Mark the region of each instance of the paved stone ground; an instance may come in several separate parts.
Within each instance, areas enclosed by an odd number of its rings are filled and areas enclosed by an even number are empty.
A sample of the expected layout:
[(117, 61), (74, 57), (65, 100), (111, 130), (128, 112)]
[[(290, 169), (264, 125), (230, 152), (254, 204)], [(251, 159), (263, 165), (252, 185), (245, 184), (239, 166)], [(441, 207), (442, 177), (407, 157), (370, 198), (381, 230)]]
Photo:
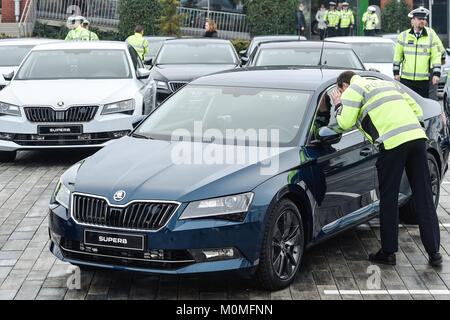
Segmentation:
[(399, 236), (400, 250), (397, 255), (397, 266), (381, 266), (381, 291), (367, 292), (367, 269), (370, 264), (366, 259), (368, 253), (377, 250), (379, 246), (379, 230), (376, 220), (345, 233), (312, 249), (305, 254), (304, 261), (293, 285), (284, 290), (270, 293), (257, 290), (251, 281), (223, 277), (161, 277), (138, 273), (109, 270), (82, 270), (82, 290), (69, 290), (66, 285), (68, 277), (67, 271), (69, 264), (57, 260), (48, 250), (47, 216), (48, 202), (61, 173), (72, 164), (91, 153), (83, 151), (57, 151), (51, 152), (20, 152), (16, 163), (0, 164), (0, 299), (218, 299), (222, 300), (231, 299), (450, 299), (450, 187), (450, 172), (443, 181), (438, 212), (441, 224), (441, 250), (445, 260), (441, 268), (428, 267), (426, 255), (420, 240), (418, 227), (412, 226), (401, 226)]

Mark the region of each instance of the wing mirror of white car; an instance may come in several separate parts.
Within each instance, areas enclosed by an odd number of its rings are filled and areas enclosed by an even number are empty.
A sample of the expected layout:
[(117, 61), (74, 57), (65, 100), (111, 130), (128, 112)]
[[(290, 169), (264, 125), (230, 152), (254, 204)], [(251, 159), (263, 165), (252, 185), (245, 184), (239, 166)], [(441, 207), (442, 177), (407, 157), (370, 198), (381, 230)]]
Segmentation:
[(153, 61), (153, 57), (149, 56), (145, 56), (144, 59), (144, 64), (148, 66), (151, 66)]
[(137, 71), (137, 78), (140, 79), (145, 79), (149, 78), (150, 74), (150, 70), (143, 68), (139, 68)]
[(14, 70), (8, 73), (4, 74), (3, 73), (3, 77), (5, 81), (11, 81), (14, 76), (15, 73)]
[(249, 59), (248, 57), (241, 57), (241, 64), (243, 65), (248, 64), (246, 63), (250, 60)]

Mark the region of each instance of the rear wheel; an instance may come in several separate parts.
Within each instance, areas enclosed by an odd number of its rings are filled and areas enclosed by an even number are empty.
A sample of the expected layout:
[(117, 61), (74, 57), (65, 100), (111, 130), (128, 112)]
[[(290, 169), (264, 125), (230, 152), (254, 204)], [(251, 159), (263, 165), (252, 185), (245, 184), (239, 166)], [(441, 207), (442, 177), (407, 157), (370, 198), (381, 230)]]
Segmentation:
[(15, 160), (17, 152), (15, 151), (0, 151), (0, 162), (13, 162)]
[[(428, 154), (428, 164), (430, 173), (432, 192), (433, 196), (433, 200), (436, 210), (439, 204), (440, 188), (440, 173), (438, 165), (436, 160), (432, 154)], [(418, 224), (418, 218), (417, 218), (415, 202), (414, 198), (411, 198), (405, 205), (400, 208), (399, 213), (399, 218), (400, 222), (407, 224)]]
[(296, 274), (302, 258), (304, 249), (304, 234), (302, 218), (298, 209), (294, 203), (287, 199), (282, 199), (271, 211), (265, 227), (263, 243), (261, 251), (259, 267), (256, 275), (259, 283), (262, 288), (268, 290), (279, 290), (284, 288), (291, 284)]

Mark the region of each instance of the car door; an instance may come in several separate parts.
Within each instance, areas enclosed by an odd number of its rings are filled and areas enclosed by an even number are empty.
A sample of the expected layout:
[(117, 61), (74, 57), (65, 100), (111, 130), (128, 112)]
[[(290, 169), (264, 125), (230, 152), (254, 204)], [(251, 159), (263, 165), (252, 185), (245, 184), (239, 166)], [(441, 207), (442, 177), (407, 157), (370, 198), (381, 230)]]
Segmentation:
[[(152, 88), (150, 78), (145, 79), (136, 79), (137, 85), (138, 83), (139, 90), (143, 97), (144, 104), (143, 109), (143, 114), (149, 114), (155, 106), (156, 102), (155, 100), (156, 98), (155, 94), (153, 94), (154, 88)], [(141, 68), (145, 68), (144, 64), (135, 50), (135, 49), (130, 46), (128, 48), (131, 58), (135, 72)]]
[[(330, 235), (373, 215), (373, 203), (375, 195), (375, 170), (376, 154), (367, 138), (354, 126), (353, 128), (343, 133), (340, 141), (332, 145), (316, 145), (314, 149), (317, 162), (314, 174), (324, 183), (326, 189), (322, 192), (323, 198), (316, 202), (313, 215), (314, 223), (313, 235), (316, 240)], [(338, 127), (334, 112), (334, 107), (332, 99), (328, 99), (331, 106), (330, 118), (327, 126), (333, 128)], [(333, 86), (327, 90), (325, 94), (330, 96), (335, 87)], [(314, 140), (314, 128), (311, 133), (310, 141)]]

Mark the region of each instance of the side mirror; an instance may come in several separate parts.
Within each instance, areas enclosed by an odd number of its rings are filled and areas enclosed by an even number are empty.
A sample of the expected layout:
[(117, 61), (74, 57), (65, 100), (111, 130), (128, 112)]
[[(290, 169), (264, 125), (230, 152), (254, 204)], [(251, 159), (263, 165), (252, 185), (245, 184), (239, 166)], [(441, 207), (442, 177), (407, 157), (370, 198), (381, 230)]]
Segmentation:
[(146, 117), (146, 115), (142, 115), (138, 117), (132, 122), (132, 125), (133, 129), (137, 127)]
[(152, 65), (153, 59), (153, 57), (149, 56), (145, 56), (144, 59), (144, 64), (147, 65)]
[(140, 79), (145, 79), (149, 78), (150, 74), (150, 70), (143, 68), (139, 68), (137, 71), (137, 78)]
[(338, 132), (337, 132), (333, 129), (329, 127), (323, 127), (319, 129), (318, 138), (321, 143), (324, 144), (330, 145), (338, 143), (341, 139), (342, 137), (342, 133)]
[(7, 81), (11, 81), (14, 76), (15, 72), (13, 71), (9, 72), (11, 73), (3, 74), (3, 77), (6, 82)]
[(241, 57), (241, 61), (242, 65), (248, 64), (247, 63), (249, 60), (249, 58), (247, 57)]
[(247, 51), (245, 50), (241, 50), (239, 53), (240, 56), (242, 57), (247, 56)]

